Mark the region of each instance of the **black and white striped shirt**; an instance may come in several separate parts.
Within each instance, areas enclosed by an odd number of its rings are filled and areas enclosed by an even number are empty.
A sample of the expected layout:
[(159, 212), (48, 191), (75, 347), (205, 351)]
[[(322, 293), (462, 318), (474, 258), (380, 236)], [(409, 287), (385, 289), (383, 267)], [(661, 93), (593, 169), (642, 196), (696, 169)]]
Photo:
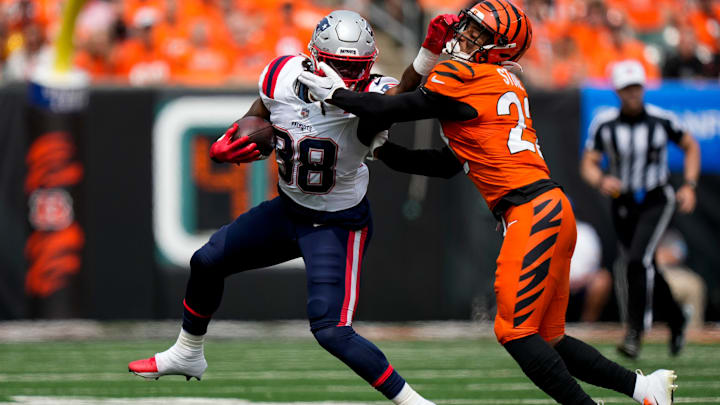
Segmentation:
[(669, 173), (667, 161), (667, 143), (668, 139), (678, 144), (683, 135), (684, 131), (674, 114), (653, 105), (647, 104), (641, 116), (629, 117), (621, 114), (619, 109), (613, 108), (603, 111), (594, 118), (589, 128), (586, 149), (598, 151), (607, 155), (609, 164), (609, 173), (623, 181), (622, 193), (648, 191), (667, 184)]

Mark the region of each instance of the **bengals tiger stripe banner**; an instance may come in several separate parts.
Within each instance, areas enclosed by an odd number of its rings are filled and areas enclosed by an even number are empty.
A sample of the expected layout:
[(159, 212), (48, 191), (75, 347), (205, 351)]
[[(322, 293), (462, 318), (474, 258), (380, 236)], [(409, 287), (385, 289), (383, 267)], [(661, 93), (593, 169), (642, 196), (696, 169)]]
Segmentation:
[(82, 202), (85, 171), (79, 148), (83, 116), (87, 98), (87, 89), (81, 77), (72, 85), (57, 86), (41, 77), (29, 84), (29, 92), (26, 120), (28, 139), (28, 148), (25, 160), (27, 170), (23, 188), (27, 199), (27, 217), (30, 229), (24, 251), (28, 266), (25, 279), (25, 292), (29, 299), (29, 316), (36, 318), (56, 318), (83, 317), (87, 315), (87, 290), (84, 285), (87, 275), (82, 274), (85, 237)]

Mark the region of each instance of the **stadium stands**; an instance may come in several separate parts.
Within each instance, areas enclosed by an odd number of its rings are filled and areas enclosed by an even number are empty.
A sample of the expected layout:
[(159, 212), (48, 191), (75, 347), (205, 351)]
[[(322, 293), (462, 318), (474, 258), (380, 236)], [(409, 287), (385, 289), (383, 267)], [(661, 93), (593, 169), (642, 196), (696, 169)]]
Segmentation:
[[(76, 29), (76, 64), (89, 72), (94, 82), (140, 85), (167, 84), (214, 86), (230, 84), (252, 85), (268, 60), (280, 54), (303, 52), (316, 21), (332, 7), (341, 8), (344, 2), (324, 2), (277, 0), (88, 0), (79, 17)], [(720, 71), (720, 0), (517, 0), (531, 17), (534, 25), (534, 45), (523, 61), (526, 81), (539, 88), (561, 88), (601, 80), (607, 76), (608, 66), (619, 60), (634, 58), (642, 61), (651, 78), (670, 77), (683, 79), (717, 78)], [(0, 76), (3, 81), (24, 80), (35, 64), (50, 56), (48, 45), (58, 30), (63, 0), (0, 0)], [(417, 3), (428, 19), (438, 13), (455, 11), (445, 8), (458, 3), (423, 0)], [(384, 4), (390, 15), (402, 13), (401, 1)], [(418, 44), (402, 44), (413, 48)]]

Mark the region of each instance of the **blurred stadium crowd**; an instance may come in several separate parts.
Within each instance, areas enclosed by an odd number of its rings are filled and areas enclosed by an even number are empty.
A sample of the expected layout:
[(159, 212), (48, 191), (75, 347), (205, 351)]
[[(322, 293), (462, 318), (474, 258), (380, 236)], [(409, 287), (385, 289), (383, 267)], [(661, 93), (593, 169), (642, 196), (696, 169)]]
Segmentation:
[[(332, 9), (347, 7), (343, 2), (317, 2), (302, 0), (87, 0), (76, 25), (76, 64), (89, 72), (94, 82), (140, 85), (173, 84), (207, 86), (230, 85), (252, 85), (267, 62), (277, 55), (305, 52), (308, 40), (318, 20)], [(716, 78), (720, 75), (720, 0), (517, 0), (533, 20), (534, 44), (523, 60), (525, 81), (539, 88), (557, 88), (605, 79), (609, 65), (618, 60), (637, 59), (642, 61), (650, 79), (667, 78), (689, 79)], [(3, 81), (25, 80), (34, 66), (45, 58), (51, 57), (48, 45), (59, 28), (64, 0), (0, 0), (0, 63)], [(454, 12), (466, 5), (464, 1), (419, 0), (411, 3), (421, 9), (427, 19), (441, 12)], [(388, 14), (401, 21), (407, 0), (381, 2)], [(362, 13), (368, 1), (351, 4)], [(380, 63), (392, 53), (381, 52)], [(419, 44), (397, 44), (414, 48)]]
[[(293, 54), (306, 50), (307, 42), (318, 20), (330, 10), (307, 1), (257, 0), (88, 0), (78, 17), (75, 34), (76, 45), (75, 64), (89, 73), (94, 82), (127, 83), (138, 86), (171, 83), (206, 86), (215, 86), (239, 82), (243, 84), (254, 83), (264, 66), (276, 55)], [(3, 81), (26, 80), (34, 65), (51, 56), (48, 44), (59, 30), (63, 0), (1, 0), (0, 5), (0, 37), (2, 44)]]

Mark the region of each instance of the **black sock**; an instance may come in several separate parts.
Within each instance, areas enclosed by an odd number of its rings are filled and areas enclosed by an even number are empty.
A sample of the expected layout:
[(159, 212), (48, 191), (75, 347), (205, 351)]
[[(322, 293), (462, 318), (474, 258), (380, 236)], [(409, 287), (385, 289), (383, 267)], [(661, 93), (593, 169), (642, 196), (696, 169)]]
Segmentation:
[(504, 347), (520, 366), (524, 373), (540, 388), (560, 404), (581, 404), (596, 405), (594, 401), (585, 393), (568, 371), (559, 354), (537, 334), (506, 342)]
[(601, 387), (614, 390), (632, 397), (634, 390), (637, 375), (629, 370), (606, 358), (593, 347), (579, 340), (566, 335), (562, 340), (555, 345), (555, 350), (559, 353), (566, 365), (571, 375), (585, 382)]

